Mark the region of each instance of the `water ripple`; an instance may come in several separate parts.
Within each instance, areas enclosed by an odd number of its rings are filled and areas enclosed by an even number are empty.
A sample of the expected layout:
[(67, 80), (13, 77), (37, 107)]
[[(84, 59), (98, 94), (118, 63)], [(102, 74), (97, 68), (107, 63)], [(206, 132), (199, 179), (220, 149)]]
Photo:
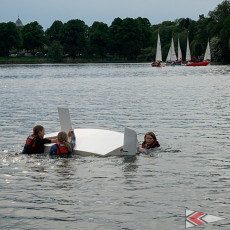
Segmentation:
[[(229, 185), (230, 179), (228, 172), (230, 167), (229, 148), (230, 124), (229, 126), (230, 66), (210, 66), (198, 68), (178, 67), (153, 68), (149, 64), (82, 64), (60, 65), (0, 65), (0, 83), (1, 99), (0, 130), (1, 134), (0, 145), (0, 207), (1, 229), (85, 229), (89, 230), (104, 229), (184, 229), (184, 208), (198, 209), (218, 216), (219, 213), (229, 215)], [(70, 159), (52, 159), (45, 155), (24, 156), (20, 154), (27, 135), (32, 132), (32, 127), (37, 124), (44, 125), (47, 133), (60, 130), (57, 110), (58, 106), (69, 107), (71, 118), (74, 128), (101, 128), (124, 132), (124, 127), (129, 127), (137, 131), (139, 142), (143, 142), (143, 135), (148, 131), (154, 131), (158, 137), (161, 147), (155, 151), (129, 158), (112, 157), (108, 158), (75, 156)], [(229, 225), (209, 225), (210, 230)]]

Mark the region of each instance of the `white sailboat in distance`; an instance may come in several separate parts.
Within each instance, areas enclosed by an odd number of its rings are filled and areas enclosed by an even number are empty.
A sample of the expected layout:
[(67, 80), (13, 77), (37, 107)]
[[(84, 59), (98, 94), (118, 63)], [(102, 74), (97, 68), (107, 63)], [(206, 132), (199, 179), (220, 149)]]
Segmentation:
[(206, 66), (210, 63), (211, 59), (211, 54), (209, 41), (208, 41), (204, 57), (203, 61), (199, 61), (189, 62), (188, 61), (187, 66)]
[(166, 64), (168, 63), (170, 65), (174, 65), (177, 60), (177, 58), (175, 50), (173, 36), (172, 37), (171, 44), (166, 60)]
[(161, 66), (162, 58), (161, 44), (159, 32), (158, 30), (157, 48), (156, 51), (156, 55), (155, 62), (152, 62), (152, 67), (159, 67)]

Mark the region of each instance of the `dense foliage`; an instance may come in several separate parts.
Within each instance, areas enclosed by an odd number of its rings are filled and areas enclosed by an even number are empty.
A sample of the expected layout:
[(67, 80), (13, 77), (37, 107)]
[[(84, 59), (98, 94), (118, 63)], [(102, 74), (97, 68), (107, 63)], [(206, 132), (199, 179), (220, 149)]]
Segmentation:
[(0, 23), (0, 56), (8, 56), (9, 54), (9, 50), (14, 47), (19, 47), (20, 40), (21, 40), (19, 36), (19, 32), (16, 28), (16, 25), (12, 22), (8, 22), (10, 23)]
[(230, 0), (225, 0), (206, 16), (200, 15), (198, 21), (187, 18), (181, 18), (174, 21), (165, 21), (157, 25), (151, 25), (148, 19), (144, 18), (128, 18), (122, 19), (116, 17), (110, 26), (102, 22), (95, 22), (89, 27), (82, 21), (78, 19), (71, 20), (64, 24), (60, 21), (55, 21), (45, 32), (40, 24), (36, 21), (26, 25), (20, 29), (16, 27), (15, 23), (0, 23), (0, 56), (8, 56), (12, 51), (17, 52), (24, 50), (34, 54), (38, 51), (42, 51), (55, 60), (60, 61), (62, 57), (68, 56), (72, 58), (107, 60), (148, 61), (155, 59), (157, 36), (159, 30), (161, 39), (163, 58), (165, 60), (168, 52), (172, 35), (174, 36), (175, 46), (177, 50), (177, 41), (179, 37), (183, 57), (185, 57), (186, 43), (187, 35), (189, 38), (191, 52), (192, 56), (203, 56), (205, 51), (208, 39), (210, 41), (212, 61), (219, 62), (230, 62)]

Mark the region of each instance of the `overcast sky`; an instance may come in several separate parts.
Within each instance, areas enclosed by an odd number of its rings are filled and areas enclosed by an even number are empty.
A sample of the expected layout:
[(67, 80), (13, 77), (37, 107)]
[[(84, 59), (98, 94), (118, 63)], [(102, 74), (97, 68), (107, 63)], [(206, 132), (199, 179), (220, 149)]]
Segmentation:
[(79, 19), (84, 21), (90, 27), (94, 21), (103, 22), (110, 26), (113, 20), (118, 17), (122, 19), (127, 17), (134, 18), (141, 17), (149, 19), (151, 24), (158, 24), (164, 21), (174, 21), (175, 19), (188, 17), (194, 20), (198, 20), (200, 14), (207, 16), (209, 11), (213, 11), (223, 0), (146, 0), (72, 0), (0, 0), (0, 22), (7, 22), (11, 21), (16, 22), (18, 15), (24, 25), (36, 21), (42, 26), (44, 30), (50, 27), (55, 20), (59, 20), (64, 23), (72, 19)]

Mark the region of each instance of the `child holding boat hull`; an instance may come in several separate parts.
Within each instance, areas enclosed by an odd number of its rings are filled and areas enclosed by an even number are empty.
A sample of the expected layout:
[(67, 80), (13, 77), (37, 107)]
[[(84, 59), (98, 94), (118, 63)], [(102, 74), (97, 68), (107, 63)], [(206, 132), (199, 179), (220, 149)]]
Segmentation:
[[(58, 141), (57, 144), (53, 145), (50, 150), (49, 153), (50, 156), (55, 156), (66, 157), (70, 156), (73, 152), (73, 150), (75, 146), (76, 139), (75, 136), (74, 131), (72, 128), (67, 135), (67, 133), (63, 131), (59, 132), (57, 137)], [(71, 137), (71, 141), (69, 143), (68, 138), (69, 137)]]
[(44, 144), (55, 143), (57, 142), (57, 137), (50, 137), (44, 138), (45, 132), (44, 126), (38, 125), (33, 128), (33, 134), (29, 135), (27, 139), (23, 149), (22, 154), (34, 154), (43, 153), (44, 151)]

